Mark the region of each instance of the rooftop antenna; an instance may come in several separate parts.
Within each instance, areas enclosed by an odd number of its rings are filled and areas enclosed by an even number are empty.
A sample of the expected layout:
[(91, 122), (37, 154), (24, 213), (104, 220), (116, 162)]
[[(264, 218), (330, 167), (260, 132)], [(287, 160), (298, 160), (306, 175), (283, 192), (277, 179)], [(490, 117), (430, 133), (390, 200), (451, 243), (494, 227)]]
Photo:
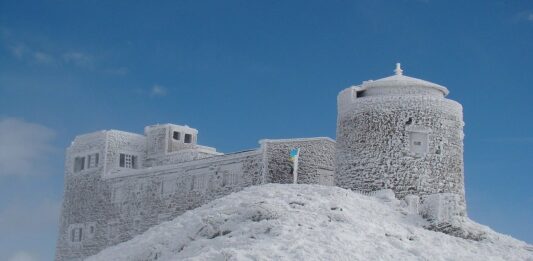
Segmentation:
[(400, 63), (396, 63), (396, 69), (394, 71), (396, 75), (403, 75), (403, 70), (401, 69), (401, 65)]

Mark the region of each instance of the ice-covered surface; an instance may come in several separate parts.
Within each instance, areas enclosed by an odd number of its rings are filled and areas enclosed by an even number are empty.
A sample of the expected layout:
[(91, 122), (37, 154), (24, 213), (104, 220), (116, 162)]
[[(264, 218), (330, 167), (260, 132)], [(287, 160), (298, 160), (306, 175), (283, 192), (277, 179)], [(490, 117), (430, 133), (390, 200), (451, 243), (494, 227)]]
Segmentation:
[(484, 234), (484, 239), (480, 241), (467, 240), (424, 229), (426, 222), (407, 207), (405, 203), (389, 196), (371, 197), (336, 187), (313, 185), (291, 185), (270, 184), (255, 186), (216, 200), (201, 207), (187, 212), (173, 220), (154, 227), (129, 241), (107, 249), (88, 259), (92, 261), (103, 260), (470, 260), (533, 260), (533, 246), (493, 231), (489, 228), (467, 220), (465, 225)]

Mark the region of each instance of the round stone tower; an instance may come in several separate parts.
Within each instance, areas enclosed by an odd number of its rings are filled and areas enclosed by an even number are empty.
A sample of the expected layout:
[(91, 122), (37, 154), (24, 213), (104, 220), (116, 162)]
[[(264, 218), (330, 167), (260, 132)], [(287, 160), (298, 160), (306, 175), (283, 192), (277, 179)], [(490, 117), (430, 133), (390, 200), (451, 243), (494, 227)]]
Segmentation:
[(427, 196), (433, 194), (454, 195), (464, 207), (463, 140), (463, 126), (462, 107), (459, 103), (445, 98), (448, 93), (447, 88), (437, 84), (403, 75), (400, 64), (396, 66), (395, 75), (373, 81), (365, 81), (361, 85), (349, 87), (338, 94), (338, 108), (336, 158), (336, 184), (341, 187), (366, 192), (382, 189), (392, 189), (398, 198), (403, 198), (407, 195)]

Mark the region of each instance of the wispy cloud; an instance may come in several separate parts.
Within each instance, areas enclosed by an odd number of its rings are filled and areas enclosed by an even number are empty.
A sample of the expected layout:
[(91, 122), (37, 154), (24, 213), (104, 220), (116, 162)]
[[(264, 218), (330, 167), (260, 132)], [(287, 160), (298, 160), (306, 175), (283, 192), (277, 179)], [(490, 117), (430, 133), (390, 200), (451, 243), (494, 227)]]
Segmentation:
[(9, 261), (37, 261), (38, 259), (32, 254), (27, 251), (19, 251), (11, 256), (8, 260)]
[(50, 154), (54, 149), (51, 143), (55, 135), (54, 131), (42, 125), (37, 124), (14, 118), (0, 119), (0, 176), (9, 175), (28, 175), (42, 173)]
[(525, 11), (523, 11), (515, 15), (515, 20), (520, 21), (524, 21), (533, 23), (533, 11), (529, 10)]
[(93, 66), (94, 60), (93, 56), (89, 54), (83, 52), (77, 51), (70, 51), (62, 54), (62, 58), (65, 63), (68, 64), (72, 64), (79, 67), (91, 68)]
[(168, 93), (167, 92), (166, 88), (160, 85), (159, 85), (156, 84), (151, 87), (150, 94), (152, 96), (164, 96)]
[(38, 51), (34, 52), (33, 53), (33, 61), (40, 64), (53, 64), (55, 60), (53, 56), (50, 54), (44, 52)]
[(0, 207), (0, 229), (3, 235), (11, 235), (11, 239), (18, 243), (13, 244), (14, 248), (4, 245), (0, 246), (0, 251), (2, 251), (3, 260), (18, 261), (27, 261), (40, 260), (40, 256), (35, 254), (41, 252), (40, 246), (29, 242), (31, 241), (35, 242), (36, 238), (48, 238), (45, 235), (52, 233), (57, 230), (61, 203), (59, 200), (53, 200), (45, 198), (36, 202), (30, 202), (15, 200), (9, 202), (7, 206)]

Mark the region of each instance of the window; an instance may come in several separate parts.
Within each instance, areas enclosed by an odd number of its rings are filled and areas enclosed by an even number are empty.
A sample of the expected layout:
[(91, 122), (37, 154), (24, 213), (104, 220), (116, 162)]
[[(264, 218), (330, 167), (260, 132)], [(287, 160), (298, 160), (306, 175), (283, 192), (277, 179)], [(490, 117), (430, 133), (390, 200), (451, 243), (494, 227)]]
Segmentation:
[(74, 227), (76, 228), (72, 228), (70, 232), (71, 232), (70, 235), (71, 242), (81, 242), (82, 240), (82, 228), (78, 227)]
[(185, 134), (184, 141), (184, 143), (191, 143), (192, 141), (192, 135), (190, 134)]
[(99, 155), (98, 153), (94, 153), (87, 156), (87, 168), (93, 168), (98, 167), (99, 161)]
[(180, 132), (174, 131), (173, 134), (173, 139), (176, 140), (180, 140)]
[(191, 187), (192, 190), (205, 190), (205, 189), (207, 186), (207, 177), (204, 175), (194, 175), (196, 176), (192, 176)]
[(429, 144), (428, 137), (428, 133), (422, 132), (410, 132), (409, 136), (410, 140), (410, 144), (409, 148), (411, 152), (415, 154), (417, 156), (424, 156), (428, 151), (428, 142)]
[(90, 240), (94, 239), (95, 234), (96, 230), (96, 222), (89, 222), (85, 224), (85, 227), (86, 233), (84, 233), (84, 240)]
[(138, 166), (138, 158), (136, 155), (126, 154), (121, 153), (120, 156), (119, 162), (119, 166), (123, 168), (127, 168), (136, 169)]
[(225, 171), (223, 174), (222, 179), (222, 186), (229, 186), (236, 185), (238, 182), (238, 177), (236, 173), (230, 173), (229, 171)]
[(74, 172), (78, 172), (84, 169), (85, 167), (85, 157), (75, 157), (74, 162)]
[(109, 221), (107, 229), (107, 235), (108, 239), (114, 242), (118, 237), (119, 239), (120, 231), (120, 224), (118, 220), (116, 219), (114, 219)]

